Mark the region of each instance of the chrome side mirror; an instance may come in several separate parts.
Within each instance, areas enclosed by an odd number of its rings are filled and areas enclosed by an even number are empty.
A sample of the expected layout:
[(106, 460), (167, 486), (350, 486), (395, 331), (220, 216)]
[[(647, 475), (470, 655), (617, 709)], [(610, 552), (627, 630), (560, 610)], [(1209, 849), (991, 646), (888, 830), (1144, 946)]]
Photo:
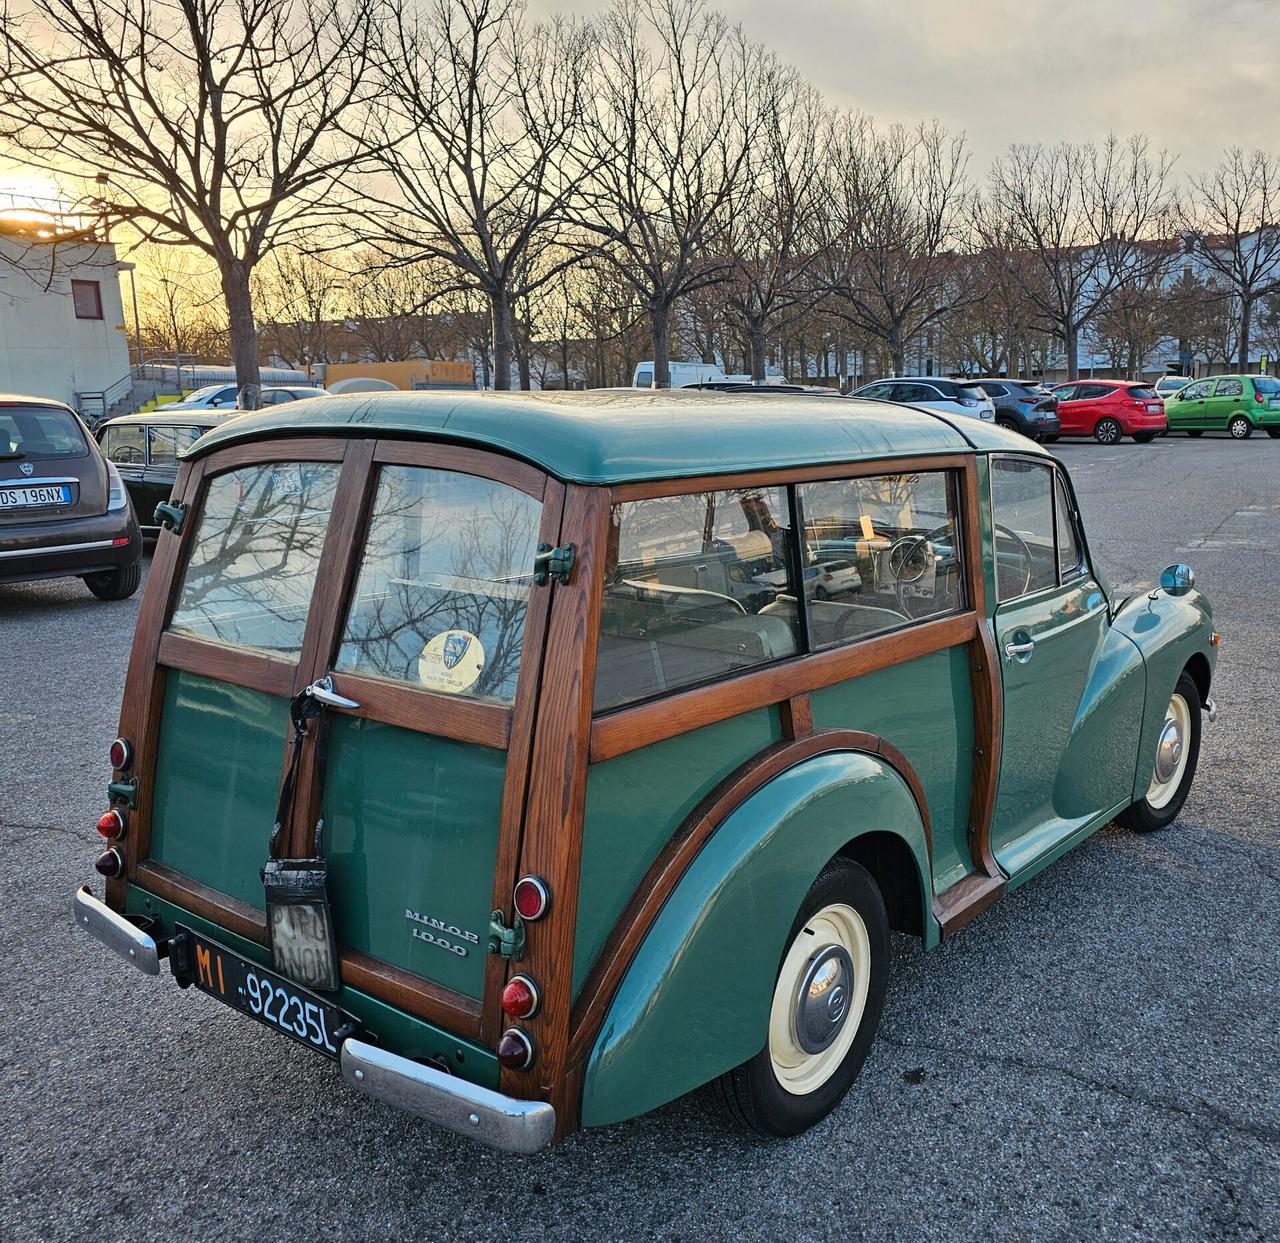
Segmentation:
[(1169, 595), (1175, 597), (1183, 596), (1192, 590), (1195, 585), (1195, 573), (1187, 564), (1177, 563), (1165, 568), (1160, 577), (1160, 586)]

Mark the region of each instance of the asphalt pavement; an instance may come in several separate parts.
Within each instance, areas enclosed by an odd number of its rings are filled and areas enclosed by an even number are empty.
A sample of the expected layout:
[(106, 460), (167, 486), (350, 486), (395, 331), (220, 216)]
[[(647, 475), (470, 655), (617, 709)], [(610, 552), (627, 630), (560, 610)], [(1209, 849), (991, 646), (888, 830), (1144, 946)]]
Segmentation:
[(1205, 732), (1199, 776), (1181, 818), (1165, 831), (1141, 837), (1111, 825), (931, 954), (899, 937), (883, 1024), (860, 1079), (844, 1105), (811, 1133), (787, 1143), (758, 1143), (727, 1129), (704, 1094), (682, 1100), (635, 1121), (581, 1134), (529, 1160), (488, 1152), (346, 1090), (330, 1064), (167, 977), (143, 978), (72, 927), (71, 892), (90, 876), (136, 602), (98, 603), (77, 580), (0, 588), (0, 1207), (0, 1240), (231, 1240), (236, 1239), (446, 1240), (453, 1239), (1274, 1239), (1280, 1236), (1280, 809), (1280, 442), (1206, 438), (1057, 446), (1076, 482), (1094, 555), (1120, 586), (1148, 584), (1172, 561), (1192, 564), (1225, 636), (1214, 693), (1222, 714)]

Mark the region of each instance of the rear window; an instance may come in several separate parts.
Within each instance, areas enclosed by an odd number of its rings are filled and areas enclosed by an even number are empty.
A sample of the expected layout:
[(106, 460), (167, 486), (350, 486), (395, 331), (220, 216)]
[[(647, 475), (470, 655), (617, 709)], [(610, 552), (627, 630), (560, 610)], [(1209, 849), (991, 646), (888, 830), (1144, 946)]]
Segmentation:
[(170, 627), (175, 632), (294, 659), (298, 658), (328, 522), (335, 495), (339, 469), (336, 464), (295, 462), (246, 467), (214, 477), (207, 487), (202, 514)]
[(1256, 391), (1269, 394), (1280, 393), (1280, 380), (1270, 377), (1253, 377), (1253, 383)]
[(87, 455), (88, 445), (78, 420), (68, 411), (52, 407), (6, 407), (0, 410), (0, 458), (14, 459), (23, 458), (44, 459), (75, 458)]

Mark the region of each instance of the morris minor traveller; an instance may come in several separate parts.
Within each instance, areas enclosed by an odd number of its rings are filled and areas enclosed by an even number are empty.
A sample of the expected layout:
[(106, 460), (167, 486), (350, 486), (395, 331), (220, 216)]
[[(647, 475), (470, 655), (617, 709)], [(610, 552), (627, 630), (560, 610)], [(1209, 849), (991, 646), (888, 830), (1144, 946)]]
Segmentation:
[[(819, 1121), (848, 1093), (872, 1042), (888, 984), (890, 929), (916, 935), (929, 950), (1114, 817), (1138, 831), (1162, 828), (1178, 815), (1194, 777), (1219, 640), (1189, 568), (1174, 565), (1150, 591), (1118, 595), (1093, 562), (1068, 473), (1038, 445), (977, 420), (855, 400), (664, 393), (362, 395), (233, 419), (184, 452), (141, 608), (100, 824), (105, 900), (82, 887), (72, 903), (78, 923), (142, 971), (199, 991), (334, 1061), (350, 1087), (503, 1150), (532, 1152), (579, 1128), (627, 1119), (710, 1083), (732, 1117), (763, 1135), (792, 1136)], [(809, 567), (846, 562), (839, 594), (808, 590)]]

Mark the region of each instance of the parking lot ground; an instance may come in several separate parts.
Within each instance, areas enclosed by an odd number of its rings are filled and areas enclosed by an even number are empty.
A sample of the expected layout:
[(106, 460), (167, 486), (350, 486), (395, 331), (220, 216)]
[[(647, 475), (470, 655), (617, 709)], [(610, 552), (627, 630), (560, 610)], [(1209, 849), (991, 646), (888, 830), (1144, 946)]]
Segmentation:
[(1106, 828), (926, 958), (914, 941), (899, 937), (882, 1032), (848, 1101), (812, 1133), (784, 1144), (757, 1143), (726, 1129), (704, 1095), (682, 1100), (637, 1121), (583, 1134), (528, 1160), (490, 1153), (347, 1091), (331, 1065), (191, 990), (139, 975), (72, 928), (70, 894), (89, 877), (136, 602), (100, 604), (76, 581), (0, 587), (0, 749), (6, 764), (0, 808), (0, 1236), (5, 1240), (415, 1239), (572, 1238), (791, 1239), (1274, 1239), (1280, 1236), (1280, 775), (1280, 442), (1169, 437), (1146, 446), (1055, 445), (1074, 475), (1094, 553), (1118, 586), (1148, 584), (1173, 560), (1193, 565), (1225, 636), (1215, 688), (1221, 719), (1206, 728), (1199, 777), (1180, 820), (1154, 836)]

